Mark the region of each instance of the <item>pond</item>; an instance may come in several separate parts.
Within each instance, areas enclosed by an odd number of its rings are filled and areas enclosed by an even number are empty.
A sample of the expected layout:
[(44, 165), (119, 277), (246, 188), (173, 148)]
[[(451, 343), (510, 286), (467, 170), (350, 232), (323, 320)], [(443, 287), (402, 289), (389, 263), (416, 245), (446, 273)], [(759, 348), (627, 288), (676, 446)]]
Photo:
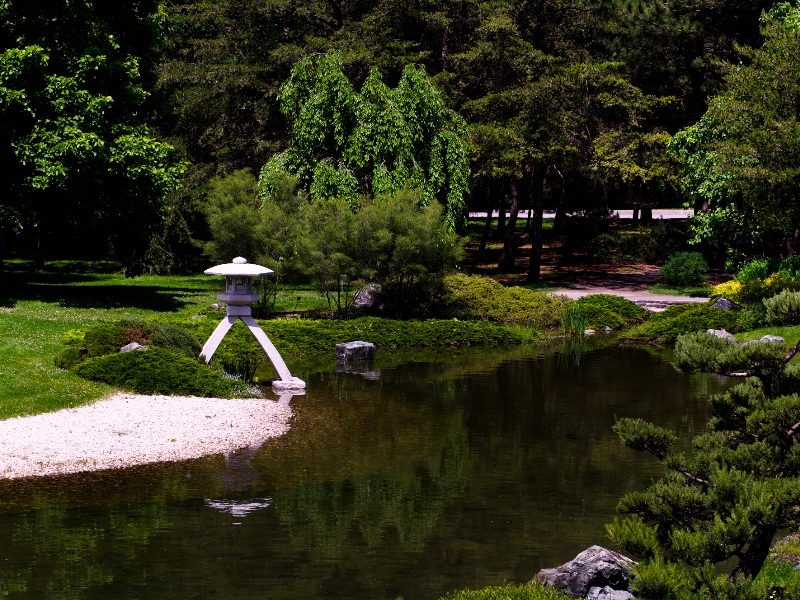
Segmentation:
[(730, 385), (723, 377), (678, 374), (670, 364), (668, 350), (607, 344), (598, 339), (592, 348), (548, 347), (379, 354), (374, 366), (359, 373), (338, 372), (330, 359), (296, 363), (293, 370), (308, 383), (308, 394), (291, 399), (295, 414), (292, 430), (285, 437), (227, 456), (99, 473), (0, 483), (0, 594), (15, 598), (377, 598), (436, 599), (450, 590), (529, 580), (539, 569), (566, 562), (591, 544), (609, 545), (603, 526), (614, 518), (616, 503), (624, 493), (641, 487), (662, 472), (654, 459), (623, 447), (611, 430), (615, 417), (640, 417), (678, 430), (685, 443), (710, 416), (706, 398)]

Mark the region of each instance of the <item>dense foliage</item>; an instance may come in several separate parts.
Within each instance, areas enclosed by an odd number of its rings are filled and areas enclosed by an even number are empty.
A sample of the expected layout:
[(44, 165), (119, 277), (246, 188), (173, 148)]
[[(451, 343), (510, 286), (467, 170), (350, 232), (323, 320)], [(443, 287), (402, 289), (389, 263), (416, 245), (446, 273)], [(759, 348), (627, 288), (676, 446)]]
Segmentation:
[(696, 286), (705, 283), (705, 274), (708, 269), (708, 264), (700, 253), (696, 252), (679, 252), (672, 255), (658, 273), (660, 280), (667, 284), (677, 286)]
[(253, 392), (246, 387), (242, 381), (225, 376), (194, 359), (169, 350), (151, 346), (145, 351), (135, 351), (107, 355), (89, 359), (74, 366), (73, 371), (89, 380), (100, 381), (134, 392), (144, 394), (188, 395), (203, 397), (227, 398), (254, 396)]
[(435, 308), (442, 316), (464, 320), (488, 321), (506, 325), (518, 324), (533, 327), (540, 331), (551, 331), (559, 327), (561, 313), (565, 304), (563, 301), (541, 292), (536, 292), (519, 286), (507, 287), (488, 277), (455, 274), (444, 279), (444, 288), (439, 306)]
[(651, 313), (644, 308), (639, 306), (633, 302), (619, 296), (600, 294), (591, 294), (578, 299), (575, 304), (586, 320), (588, 326), (595, 329), (601, 329), (608, 327), (615, 329), (628, 326), (645, 321)]
[(706, 304), (682, 304), (668, 307), (665, 311), (651, 314), (646, 322), (640, 325), (636, 325), (626, 332), (626, 337), (634, 339), (659, 341), (665, 343), (674, 343), (679, 335), (708, 329), (723, 329), (733, 333), (741, 330), (737, 312), (713, 308)]
[(147, 118), (153, 113), (148, 101), (153, 84), (154, 47), (164, 26), (164, 16), (155, 0), (123, 0), (114, 4), (58, 1), (49, 3), (14, 1), (0, 4), (0, 158), (3, 164), (4, 197), (0, 203), (0, 212), (27, 232), (37, 250), (37, 264), (40, 269), (44, 253), (62, 256), (71, 252), (97, 257), (111, 254), (125, 265), (129, 274), (140, 273), (151, 238), (160, 230), (165, 210), (165, 194), (177, 187), (185, 167), (176, 160), (172, 146), (156, 139), (148, 129)]
[[(775, 534), (782, 528), (796, 527), (800, 509), (800, 483), (796, 437), (800, 433), (799, 368), (788, 364), (798, 348), (788, 351), (784, 344), (766, 342), (743, 345), (702, 332), (680, 336), (675, 347), (675, 366), (686, 372), (740, 373), (751, 376), (743, 383), (711, 399), (713, 414), (706, 432), (694, 438), (694, 452), (689, 456), (675, 449), (678, 439), (673, 432), (636, 419), (621, 419), (614, 428), (626, 446), (651, 453), (663, 463), (668, 473), (643, 491), (626, 495), (617, 508), (630, 516), (609, 526), (609, 534), (623, 549), (642, 558), (633, 585), (637, 596), (654, 599), (687, 597), (702, 598), (764, 598), (768, 592), (752, 581), (762, 569)], [(734, 558), (736, 564), (730, 576), (718, 575), (714, 566)]]

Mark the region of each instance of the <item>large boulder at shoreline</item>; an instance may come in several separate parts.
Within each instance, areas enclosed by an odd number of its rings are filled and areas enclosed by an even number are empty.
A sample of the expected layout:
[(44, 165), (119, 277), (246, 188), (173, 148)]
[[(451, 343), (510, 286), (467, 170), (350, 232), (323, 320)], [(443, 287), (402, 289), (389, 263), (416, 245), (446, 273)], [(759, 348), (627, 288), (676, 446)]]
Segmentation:
[(628, 592), (632, 569), (637, 563), (623, 555), (595, 545), (582, 552), (571, 561), (555, 568), (542, 569), (530, 583), (538, 581), (546, 587), (567, 593), (576, 598), (585, 598), (593, 588), (597, 588), (598, 600), (625, 600), (620, 596), (607, 597), (607, 592), (601, 599), (599, 595), (607, 587), (611, 590), (623, 591)]

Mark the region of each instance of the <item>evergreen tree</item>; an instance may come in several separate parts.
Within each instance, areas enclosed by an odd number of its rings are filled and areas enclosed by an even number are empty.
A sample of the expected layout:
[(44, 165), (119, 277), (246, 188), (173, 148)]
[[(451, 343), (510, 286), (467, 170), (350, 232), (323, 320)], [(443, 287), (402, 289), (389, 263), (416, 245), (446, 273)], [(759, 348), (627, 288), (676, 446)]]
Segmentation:
[[(644, 491), (625, 495), (617, 509), (629, 516), (608, 526), (610, 536), (623, 549), (641, 558), (634, 585), (637, 597), (654, 599), (688, 597), (743, 598), (759, 597), (753, 580), (761, 570), (777, 530), (797, 526), (800, 508), (800, 367), (787, 364), (800, 348), (800, 344), (788, 351), (782, 343), (759, 342), (743, 345), (702, 332), (680, 336), (675, 347), (674, 365), (686, 373), (699, 371), (748, 377), (745, 382), (711, 398), (713, 413), (706, 432), (694, 438), (694, 452), (690, 457), (676, 450), (677, 436), (672, 432), (637, 419), (621, 419), (614, 427), (625, 446), (651, 453), (664, 464), (667, 473)], [(714, 566), (734, 558), (738, 561), (730, 576), (716, 576)]]

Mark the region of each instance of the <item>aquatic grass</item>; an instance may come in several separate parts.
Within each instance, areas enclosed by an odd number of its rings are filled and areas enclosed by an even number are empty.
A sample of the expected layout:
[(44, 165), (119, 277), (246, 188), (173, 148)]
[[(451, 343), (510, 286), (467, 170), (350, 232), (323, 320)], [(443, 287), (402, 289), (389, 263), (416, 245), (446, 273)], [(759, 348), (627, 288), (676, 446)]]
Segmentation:
[(574, 304), (570, 305), (567, 305), (562, 312), (560, 317), (563, 330), (566, 335), (577, 335), (581, 336), (588, 327), (588, 322), (578, 306)]

